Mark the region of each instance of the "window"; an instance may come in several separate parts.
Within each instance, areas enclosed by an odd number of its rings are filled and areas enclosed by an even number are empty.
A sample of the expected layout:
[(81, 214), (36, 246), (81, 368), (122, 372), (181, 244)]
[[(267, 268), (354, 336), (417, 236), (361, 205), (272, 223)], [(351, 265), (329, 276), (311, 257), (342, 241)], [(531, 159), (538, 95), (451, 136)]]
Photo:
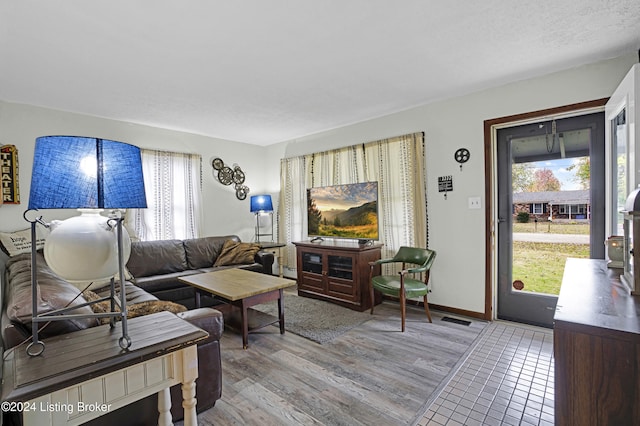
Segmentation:
[(544, 212), (544, 204), (542, 203), (533, 203), (531, 207), (531, 213), (534, 214), (543, 214)]
[[(380, 241), (384, 244), (382, 257), (391, 257), (401, 245), (424, 247), (428, 247), (428, 223), (426, 204), (424, 156), (424, 134), (417, 133), (298, 157), (285, 158), (281, 160), (281, 190), (279, 208), (279, 240), (287, 243), (307, 239), (307, 218), (306, 189), (313, 187), (372, 181), (377, 181), (379, 185), (379, 211)], [(288, 246), (284, 265), (295, 269), (296, 261), (294, 247)]]
[(559, 209), (559, 214), (569, 214), (573, 215), (578, 214), (584, 214), (586, 211), (586, 205), (584, 204), (573, 204), (571, 205), (561, 205)]
[(126, 213), (126, 223), (129, 230), (140, 240), (186, 239), (199, 237), (201, 217), (201, 155), (151, 150), (141, 150), (141, 154), (148, 209), (132, 209)]

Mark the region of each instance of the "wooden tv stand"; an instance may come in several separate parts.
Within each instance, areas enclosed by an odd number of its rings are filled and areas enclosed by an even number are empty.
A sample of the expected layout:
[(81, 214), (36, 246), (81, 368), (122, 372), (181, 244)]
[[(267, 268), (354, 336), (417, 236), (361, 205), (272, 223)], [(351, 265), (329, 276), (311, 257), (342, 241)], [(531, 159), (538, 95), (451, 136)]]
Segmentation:
[[(381, 242), (368, 245), (360, 245), (356, 241), (351, 242), (327, 240), (318, 242), (295, 242), (297, 257), (297, 271), (298, 295), (325, 300), (359, 311), (363, 311), (371, 308), (371, 302), (369, 287), (370, 268), (369, 262), (381, 259)], [(374, 273), (379, 275), (381, 267), (377, 266)], [(379, 304), (381, 300), (377, 298), (375, 304)]]

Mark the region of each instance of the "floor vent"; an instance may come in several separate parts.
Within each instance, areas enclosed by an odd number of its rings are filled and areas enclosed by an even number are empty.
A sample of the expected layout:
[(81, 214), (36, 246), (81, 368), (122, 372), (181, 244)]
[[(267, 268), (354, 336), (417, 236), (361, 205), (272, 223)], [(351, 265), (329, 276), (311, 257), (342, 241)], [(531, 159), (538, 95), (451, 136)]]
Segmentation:
[(457, 324), (468, 326), (472, 323), (471, 322), (466, 320), (456, 319), (458, 318), (446, 317), (446, 316), (442, 318), (442, 321), (451, 322)]

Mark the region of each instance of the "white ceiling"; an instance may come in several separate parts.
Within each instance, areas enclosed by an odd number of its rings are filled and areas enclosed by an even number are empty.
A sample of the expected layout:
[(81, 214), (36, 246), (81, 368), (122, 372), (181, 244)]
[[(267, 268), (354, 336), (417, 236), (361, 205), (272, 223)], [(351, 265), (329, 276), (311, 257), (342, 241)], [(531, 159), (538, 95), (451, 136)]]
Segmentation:
[(632, 52), (640, 48), (640, 0), (438, 0), (132, 0), (64, 0), (0, 0), (0, 100), (46, 107), (260, 145), (267, 145), (370, 119), (431, 102)]

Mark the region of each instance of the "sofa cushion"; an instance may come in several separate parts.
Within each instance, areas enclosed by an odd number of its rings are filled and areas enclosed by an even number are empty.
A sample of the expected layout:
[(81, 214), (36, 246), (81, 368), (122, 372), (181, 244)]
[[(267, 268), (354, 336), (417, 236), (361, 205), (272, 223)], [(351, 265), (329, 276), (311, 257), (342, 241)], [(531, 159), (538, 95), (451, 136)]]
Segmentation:
[(261, 247), (259, 244), (253, 243), (245, 243), (229, 240), (227, 240), (224, 244), (220, 254), (215, 261), (214, 266), (222, 266), (242, 264), (251, 264), (255, 262), (255, 256)]
[(201, 273), (200, 270), (186, 270), (184, 271), (176, 272), (168, 274), (157, 275), (137, 278), (135, 284), (142, 289), (148, 292), (153, 293), (164, 290), (186, 287), (188, 285), (179, 281), (178, 277)]
[[(129, 282), (125, 282), (125, 299), (128, 306), (138, 303), (142, 303), (142, 302), (158, 300), (158, 298), (135, 285)], [(96, 294), (101, 297), (105, 297), (109, 296), (110, 290), (109, 285), (101, 288), (92, 290)], [(115, 287), (116, 297), (119, 298), (119, 293), (120, 287), (118, 282)]]
[(254, 263), (246, 265), (229, 265), (198, 269), (199, 273), (204, 273), (216, 271), (226, 269), (234, 269), (232, 268), (242, 269), (259, 273), (263, 272), (263, 265), (259, 263)]
[(220, 311), (209, 308), (197, 308), (177, 314), (177, 316), (208, 332), (209, 336), (201, 343), (206, 343), (220, 340), (224, 330), (224, 321), (222, 313)]
[[(7, 315), (12, 322), (20, 325), (30, 332), (31, 328), (32, 309), (31, 274), (31, 254), (20, 254), (9, 259), (7, 263), (7, 281), (10, 285), (6, 292), (7, 299), (6, 304)], [(39, 298), (38, 303), (38, 313), (42, 314), (70, 306), (78, 306), (86, 303), (79, 290), (65, 280), (54, 274), (47, 265), (41, 252), (37, 253), (37, 277)], [(41, 325), (39, 334), (42, 338), (84, 329), (97, 325), (97, 320), (93, 318), (75, 318), (59, 321), (51, 321), (47, 326)], [(71, 314), (91, 314), (92, 310), (87, 306), (72, 310)]]
[(189, 269), (195, 269), (211, 267), (219, 255), (225, 242), (228, 240), (239, 242), (239, 238), (235, 235), (229, 235), (227, 236), (223, 236), (205, 237), (192, 239), (188, 239), (183, 241)]
[(144, 241), (132, 242), (131, 247), (131, 254), (126, 266), (131, 273), (135, 278), (172, 273), (182, 271), (188, 269), (185, 251), (182, 240), (159, 240), (157, 241)]
[[(111, 278), (106, 278), (106, 279), (90, 281), (75, 281), (71, 283), (73, 285), (81, 291), (88, 290), (93, 290), (102, 288), (110, 284)], [(123, 272), (125, 281), (132, 281), (134, 278), (130, 271), (125, 267)], [(112, 277), (115, 279), (116, 287), (119, 286), (119, 273), (117, 273)]]

